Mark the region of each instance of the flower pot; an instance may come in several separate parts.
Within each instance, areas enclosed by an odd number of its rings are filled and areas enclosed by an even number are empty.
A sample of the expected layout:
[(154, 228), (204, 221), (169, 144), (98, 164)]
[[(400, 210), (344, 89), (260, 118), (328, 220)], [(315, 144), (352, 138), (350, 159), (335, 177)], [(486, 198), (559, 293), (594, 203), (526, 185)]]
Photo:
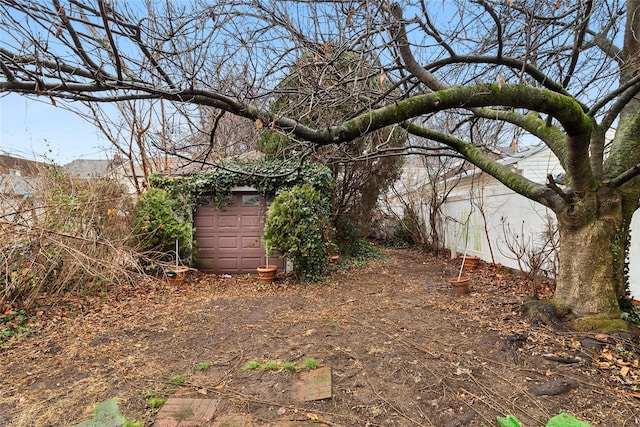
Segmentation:
[(260, 282), (263, 284), (269, 284), (274, 283), (278, 267), (275, 265), (262, 265), (257, 267), (257, 270)]
[(180, 286), (185, 282), (187, 274), (190, 270), (190, 268), (186, 266), (173, 266), (165, 268), (165, 274), (170, 284), (176, 286)]
[(338, 263), (339, 259), (339, 255), (335, 254), (329, 256), (329, 263), (333, 265), (339, 264)]
[(466, 294), (470, 292), (469, 283), (469, 277), (463, 276), (459, 278), (458, 277), (452, 278), (449, 281), (452, 287), (455, 294), (460, 295)]
[(480, 258), (476, 256), (471, 256), (467, 255), (466, 257), (462, 256), (459, 256), (459, 258), (464, 260), (463, 263), (463, 269), (467, 271), (474, 271), (477, 266), (480, 260)]

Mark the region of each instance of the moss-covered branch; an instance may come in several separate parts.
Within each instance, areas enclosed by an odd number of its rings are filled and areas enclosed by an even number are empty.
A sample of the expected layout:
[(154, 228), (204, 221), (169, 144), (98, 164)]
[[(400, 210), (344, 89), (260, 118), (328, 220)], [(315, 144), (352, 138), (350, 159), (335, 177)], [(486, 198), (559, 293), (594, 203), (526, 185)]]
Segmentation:
[(566, 204), (563, 198), (544, 185), (539, 184), (532, 181), (515, 172), (509, 168), (496, 161), (483, 152), (480, 148), (447, 134), (442, 133), (413, 124), (406, 124), (407, 131), (414, 135), (433, 140), (444, 144), (463, 155), (467, 160), (502, 183), (509, 188), (523, 196), (547, 206), (555, 211), (559, 211), (565, 208)]
[(566, 169), (567, 161), (567, 155), (566, 134), (555, 126), (549, 126), (546, 121), (537, 113), (522, 114), (512, 111), (501, 110), (486, 108), (481, 108), (473, 110), (476, 115), (487, 119), (503, 121), (513, 124), (525, 130), (543, 141), (552, 151), (556, 156), (562, 166)]

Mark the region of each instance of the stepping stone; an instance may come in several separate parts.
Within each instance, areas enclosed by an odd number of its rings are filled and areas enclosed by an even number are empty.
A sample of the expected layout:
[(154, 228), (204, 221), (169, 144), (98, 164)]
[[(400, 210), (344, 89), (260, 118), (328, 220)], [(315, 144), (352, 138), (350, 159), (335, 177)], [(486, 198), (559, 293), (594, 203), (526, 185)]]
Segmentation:
[(300, 376), (300, 381), (296, 382), (297, 396), (301, 402), (319, 400), (331, 398), (332, 394), (332, 386), (331, 367), (322, 367), (317, 369), (301, 373)]
[(216, 422), (211, 427), (253, 427), (257, 425), (254, 419), (250, 415), (236, 414), (228, 414), (216, 418)]
[(157, 413), (155, 427), (199, 427), (210, 426), (219, 403), (218, 399), (205, 399), (177, 398), (173, 397), (168, 399)]

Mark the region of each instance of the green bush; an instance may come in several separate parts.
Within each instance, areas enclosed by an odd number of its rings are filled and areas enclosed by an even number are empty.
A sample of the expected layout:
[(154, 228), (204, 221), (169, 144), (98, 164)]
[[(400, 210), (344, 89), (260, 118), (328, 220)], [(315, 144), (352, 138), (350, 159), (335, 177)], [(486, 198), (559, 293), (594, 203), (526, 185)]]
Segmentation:
[(177, 238), (179, 245), (179, 255), (182, 260), (188, 259), (192, 252), (192, 235), (193, 231), (191, 220), (187, 215), (188, 210), (178, 198), (170, 197), (169, 193), (163, 189), (151, 188), (139, 197), (137, 209), (137, 220), (135, 226), (135, 233), (143, 250), (175, 254), (175, 243)]
[(325, 237), (329, 219), (329, 200), (323, 197), (321, 193), (309, 184), (304, 184), (282, 192), (277, 196), (269, 209), (266, 222), (264, 235), (265, 247), (275, 247), (284, 255), (292, 259), (296, 269), (306, 278), (317, 279), (321, 277), (328, 265), (327, 250), (329, 243)]

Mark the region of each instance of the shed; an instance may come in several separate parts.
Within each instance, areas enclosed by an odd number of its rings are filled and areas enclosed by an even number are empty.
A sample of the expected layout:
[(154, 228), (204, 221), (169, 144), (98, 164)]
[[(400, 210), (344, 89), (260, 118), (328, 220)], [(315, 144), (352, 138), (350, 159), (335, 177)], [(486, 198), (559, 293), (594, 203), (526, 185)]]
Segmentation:
[[(195, 265), (200, 271), (219, 274), (240, 274), (255, 273), (257, 267), (266, 263), (266, 251), (263, 244), (263, 238), (268, 208), (278, 191), (308, 183), (329, 199), (335, 182), (330, 171), (327, 167), (317, 163), (261, 157), (255, 158), (237, 157), (223, 160), (212, 169), (173, 176), (157, 175), (150, 177), (151, 186), (167, 190), (173, 198), (184, 202), (185, 208), (194, 224), (193, 240), (196, 252)], [(286, 260), (275, 253), (268, 263), (277, 265), (281, 269), (285, 268)]]
[[(260, 195), (257, 190), (249, 187), (240, 187), (232, 189), (228, 202), (221, 207), (217, 207), (207, 195), (202, 196), (199, 203), (194, 212), (195, 238), (198, 253), (196, 266), (199, 270), (210, 273), (238, 274), (255, 273), (256, 267), (266, 263), (265, 252), (262, 242), (267, 209), (270, 201)], [(285, 260), (280, 257), (269, 258), (269, 264), (276, 264), (280, 269), (284, 268)]]

